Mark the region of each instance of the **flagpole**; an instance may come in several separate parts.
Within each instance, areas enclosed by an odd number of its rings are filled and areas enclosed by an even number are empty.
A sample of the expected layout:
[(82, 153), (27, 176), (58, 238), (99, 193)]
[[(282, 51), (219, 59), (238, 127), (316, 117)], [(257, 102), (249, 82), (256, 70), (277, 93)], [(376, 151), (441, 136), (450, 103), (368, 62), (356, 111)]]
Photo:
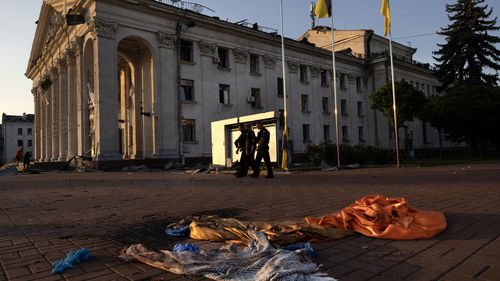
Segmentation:
[(338, 109), (337, 93), (336, 72), (335, 50), (334, 43), (334, 27), (333, 10), (332, 8), (331, 17), (331, 24), (332, 52), (332, 60), (333, 82), (334, 104), (334, 105), (336, 132), (336, 138), (337, 160), (337, 168), (340, 168), (340, 143), (339, 130)]
[[(281, 42), (282, 62), (283, 88), (284, 110), (284, 125), (283, 138), (282, 142), (288, 142), (288, 131), (287, 96), (286, 80), (285, 61), (285, 54), (284, 35), (283, 4), (283, 0), (280, 0), (280, 4), (281, 26)], [(282, 144), (282, 150), (283, 148), (282, 155), (282, 161), (281, 165), (284, 170), (288, 171), (289, 169), (288, 163), (287, 163), (289, 159), (288, 154), (288, 149), (287, 144)], [(287, 149), (283, 149), (285, 147)]]
[(395, 87), (394, 70), (393, 58), (392, 41), (392, 35), (390, 31), (389, 33), (389, 42), (390, 52), (391, 74), (392, 87), (393, 103), (394, 125), (395, 134), (396, 158), (397, 167), (399, 168), (400, 167), (399, 146), (399, 140), (397, 116), (396, 95)]

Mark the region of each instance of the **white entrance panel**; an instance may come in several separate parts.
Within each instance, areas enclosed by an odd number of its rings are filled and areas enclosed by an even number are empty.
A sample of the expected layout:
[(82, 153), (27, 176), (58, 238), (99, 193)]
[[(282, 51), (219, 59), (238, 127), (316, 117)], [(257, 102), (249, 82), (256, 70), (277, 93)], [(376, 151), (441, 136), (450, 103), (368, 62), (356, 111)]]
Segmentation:
[[(212, 163), (215, 165), (229, 166), (229, 161), (234, 162), (240, 159), (240, 154), (236, 154), (236, 149), (234, 142), (240, 135), (238, 128), (238, 123), (253, 123), (256, 121), (262, 121), (264, 125), (270, 132), (270, 157), (272, 162), (276, 162), (277, 158), (277, 146), (276, 148), (277, 140), (276, 138), (277, 134), (276, 124), (277, 118), (277, 113), (273, 111), (268, 112), (228, 119), (211, 122), (212, 157)], [(255, 133), (257, 134), (258, 130), (254, 128)]]

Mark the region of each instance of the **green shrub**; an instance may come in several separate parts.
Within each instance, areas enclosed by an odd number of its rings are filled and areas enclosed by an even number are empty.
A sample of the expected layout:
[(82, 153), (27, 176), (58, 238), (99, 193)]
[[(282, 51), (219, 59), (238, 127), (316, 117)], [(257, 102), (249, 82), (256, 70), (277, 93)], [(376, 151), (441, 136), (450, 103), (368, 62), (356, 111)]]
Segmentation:
[[(391, 151), (380, 149), (373, 146), (368, 146), (358, 145), (354, 146), (346, 145), (340, 145), (341, 165), (345, 165), (353, 163), (358, 163), (363, 165), (386, 164), (394, 161), (394, 156)], [(337, 163), (337, 151), (336, 144), (328, 143), (322, 143), (317, 145), (309, 145), (306, 150), (306, 158), (308, 162), (318, 166), (324, 160), (328, 163)]]

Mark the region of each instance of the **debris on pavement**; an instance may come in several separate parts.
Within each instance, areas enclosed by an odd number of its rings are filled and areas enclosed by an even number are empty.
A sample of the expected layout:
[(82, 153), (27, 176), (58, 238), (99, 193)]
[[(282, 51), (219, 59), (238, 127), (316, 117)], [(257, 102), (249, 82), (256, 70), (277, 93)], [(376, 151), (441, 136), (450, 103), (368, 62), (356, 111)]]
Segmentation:
[(66, 257), (62, 260), (54, 261), (53, 266), (52, 274), (59, 274), (70, 268), (71, 268), (75, 265), (79, 264), (82, 262), (93, 259), (95, 258), (93, 254), (89, 250), (85, 248), (82, 248), (74, 252), (73, 250), (68, 253)]

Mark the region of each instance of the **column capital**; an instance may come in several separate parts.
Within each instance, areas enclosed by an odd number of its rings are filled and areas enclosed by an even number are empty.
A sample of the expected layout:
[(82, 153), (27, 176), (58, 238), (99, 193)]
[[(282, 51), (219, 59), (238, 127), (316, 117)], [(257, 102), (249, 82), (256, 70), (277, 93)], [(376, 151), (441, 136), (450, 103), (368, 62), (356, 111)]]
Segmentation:
[(158, 39), (160, 48), (175, 49), (176, 47), (176, 38), (175, 34), (163, 33), (165, 32), (158, 31), (157, 34)]
[(239, 48), (235, 48), (233, 51), (234, 55), (234, 59), (236, 63), (240, 63), (245, 64), (247, 60), (249, 53), (246, 49)]
[(70, 42), (69, 47), (68, 49), (76, 56), (80, 55), (83, 51), (83, 37), (77, 36)]
[(55, 66), (57, 65), (53, 65), (50, 67), (49, 74), (52, 80), (57, 79), (58, 77), (59, 71), (58, 67)]
[(67, 62), (66, 55), (67, 57), (67, 52), (66, 52), (60, 56), (57, 60), (57, 67), (59, 71), (59, 74), (64, 73), (66, 71), (67, 67)]
[(264, 64), (266, 68), (274, 69), (276, 63), (276, 59), (274, 57), (265, 55), (264, 57), (263, 55)]
[(202, 40), (201, 39), (198, 43), (200, 51), (200, 54), (203, 56), (216, 57), (217, 48), (217, 44), (215, 43), (206, 42)]
[(298, 62), (290, 60), (285, 61), (287, 62), (288, 70), (291, 73), (297, 73), (298, 71), (299, 66)]
[(106, 20), (98, 17), (92, 17), (88, 23), (89, 28), (90, 32), (94, 38), (99, 37), (113, 39), (114, 36), (118, 28), (118, 23), (113, 21)]

